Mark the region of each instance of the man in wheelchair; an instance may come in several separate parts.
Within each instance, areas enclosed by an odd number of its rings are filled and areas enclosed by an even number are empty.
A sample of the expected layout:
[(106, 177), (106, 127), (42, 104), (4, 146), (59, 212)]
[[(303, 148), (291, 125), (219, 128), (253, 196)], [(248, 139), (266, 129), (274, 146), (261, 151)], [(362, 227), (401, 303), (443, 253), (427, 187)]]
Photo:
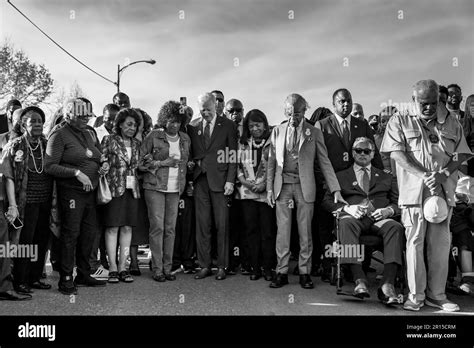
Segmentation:
[(374, 156), (375, 145), (372, 140), (365, 137), (360, 137), (355, 140), (352, 147), (352, 152), (355, 163), (351, 167), (336, 173), (341, 189), (342, 196), (350, 204), (334, 203), (334, 198), (329, 194), (325, 196), (322, 204), (323, 208), (330, 212), (339, 211), (339, 240), (340, 244), (339, 257), (341, 257), (341, 263), (348, 264), (355, 280), (355, 287), (353, 291), (353, 295), (360, 298), (370, 297), (367, 278), (362, 268), (362, 258), (355, 255), (349, 255), (351, 250), (359, 250), (360, 244), (359, 237), (364, 234), (378, 235), (383, 238), (384, 268), (382, 285), (378, 290), (378, 298), (386, 304), (399, 303), (399, 298), (395, 290), (394, 284), (398, 268), (402, 263), (402, 250), (404, 229), (402, 225), (391, 218), (400, 212), (398, 205), (398, 189), (396, 181), (392, 180), (392, 176), (379, 169), (371, 166), (371, 161)]

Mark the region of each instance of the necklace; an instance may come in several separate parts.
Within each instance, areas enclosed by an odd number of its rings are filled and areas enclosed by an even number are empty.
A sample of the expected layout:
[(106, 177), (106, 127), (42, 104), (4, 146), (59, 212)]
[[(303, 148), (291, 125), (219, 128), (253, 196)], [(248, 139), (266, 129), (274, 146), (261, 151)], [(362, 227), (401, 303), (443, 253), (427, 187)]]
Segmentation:
[[(44, 169), (43, 152), (43, 147), (40, 140), (37, 145), (33, 150), (28, 140), (27, 143), (27, 144), (30, 151), (33, 162), (34, 168), (34, 170), (37, 174), (42, 174)], [(39, 145), (40, 149), (41, 155), (41, 157), (37, 159), (41, 159), (41, 169), (39, 170), (37, 165), (36, 162), (35, 156), (33, 151), (37, 150)], [(28, 169), (32, 172), (34, 171), (28, 168)]]
[(168, 138), (173, 140), (178, 138), (179, 134), (177, 134), (173, 136), (172, 136), (167, 133), (166, 134), (166, 135)]
[(262, 140), (260, 143), (261, 144), (258, 144), (256, 143), (254, 138), (252, 136), (252, 146), (256, 148), (260, 148), (264, 146), (265, 142), (265, 141)]

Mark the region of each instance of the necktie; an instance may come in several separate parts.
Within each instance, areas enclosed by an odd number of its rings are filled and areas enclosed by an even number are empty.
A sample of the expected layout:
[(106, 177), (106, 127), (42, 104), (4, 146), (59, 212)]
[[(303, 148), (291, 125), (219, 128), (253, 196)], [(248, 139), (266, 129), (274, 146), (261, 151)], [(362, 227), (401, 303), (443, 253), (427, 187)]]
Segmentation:
[(348, 127), (347, 122), (348, 121), (344, 119), (342, 123), (342, 131), (343, 141), (346, 148), (347, 149), (351, 148), (350, 147), (350, 136)]
[(289, 126), (288, 129), (288, 149), (290, 152), (295, 148), (297, 140), (297, 132), (295, 127), (291, 126)]
[(210, 133), (210, 122), (208, 121), (206, 121), (206, 125), (204, 131), (204, 142), (206, 150), (208, 148), (209, 148), (211, 138)]
[(366, 167), (362, 168), (363, 172), (362, 183), (362, 188), (364, 191), (364, 192), (368, 194), (369, 192), (370, 184), (370, 180), (368, 172), (368, 168)]

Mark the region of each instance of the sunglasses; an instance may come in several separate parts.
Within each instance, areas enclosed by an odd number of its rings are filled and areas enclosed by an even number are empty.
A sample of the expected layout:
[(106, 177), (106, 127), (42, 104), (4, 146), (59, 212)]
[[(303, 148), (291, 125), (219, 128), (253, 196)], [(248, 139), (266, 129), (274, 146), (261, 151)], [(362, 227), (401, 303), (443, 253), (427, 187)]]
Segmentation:
[(216, 98), (217, 101), (221, 103), (225, 101), (224, 100), (223, 98)]
[(242, 111), (242, 109), (240, 108), (233, 108), (226, 110), (231, 114), (235, 112), (236, 113), (241, 113)]
[(372, 153), (373, 151), (374, 150), (368, 149), (354, 148), (353, 150), (358, 154), (360, 154), (365, 153), (363, 154), (368, 155)]

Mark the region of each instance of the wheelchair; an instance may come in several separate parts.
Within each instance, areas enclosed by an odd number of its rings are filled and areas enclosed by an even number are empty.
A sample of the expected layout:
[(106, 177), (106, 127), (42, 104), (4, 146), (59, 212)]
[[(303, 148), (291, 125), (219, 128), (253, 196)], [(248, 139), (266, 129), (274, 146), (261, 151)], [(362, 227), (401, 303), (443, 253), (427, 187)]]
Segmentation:
[[(379, 263), (383, 264), (383, 260), (378, 258), (374, 254), (378, 251), (383, 252), (383, 238), (379, 236), (369, 235), (361, 235), (359, 239), (360, 244), (363, 245), (366, 252), (362, 266), (365, 273), (367, 273), (372, 259)], [(330, 284), (336, 287), (336, 291), (337, 295), (350, 296), (356, 297), (362, 299), (361, 297), (356, 296), (351, 292), (343, 291), (344, 277), (343, 267), (341, 263), (341, 257), (338, 252), (335, 258), (333, 258), (331, 269), (331, 277)], [(407, 292), (406, 279), (406, 273), (405, 250), (403, 250), (402, 261), (401, 267), (399, 267), (395, 281), (395, 288), (399, 290), (398, 304), (403, 304)], [(336, 212), (335, 214), (333, 234), (335, 238), (335, 243), (339, 248), (340, 244), (340, 238), (339, 221), (341, 212)], [(346, 272), (349, 271), (347, 268)]]

